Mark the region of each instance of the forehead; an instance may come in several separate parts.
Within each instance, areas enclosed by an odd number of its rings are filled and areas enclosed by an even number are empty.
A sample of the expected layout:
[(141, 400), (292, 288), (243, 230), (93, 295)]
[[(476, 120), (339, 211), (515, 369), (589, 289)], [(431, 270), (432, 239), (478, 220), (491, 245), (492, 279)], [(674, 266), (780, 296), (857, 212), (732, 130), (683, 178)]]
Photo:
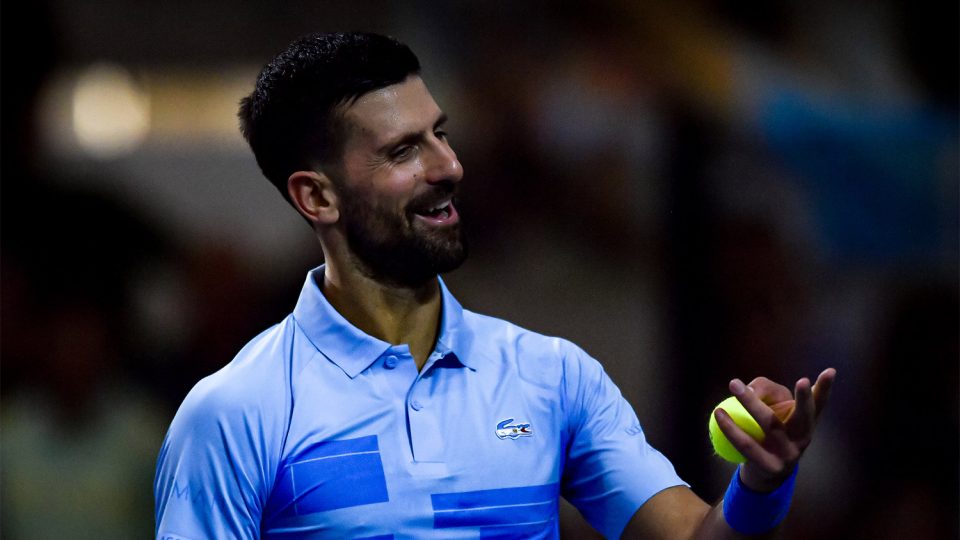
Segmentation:
[(402, 82), (364, 94), (345, 110), (343, 116), (352, 128), (353, 136), (374, 144), (383, 144), (403, 135), (432, 129), (435, 123), (442, 113), (420, 76), (410, 76)]

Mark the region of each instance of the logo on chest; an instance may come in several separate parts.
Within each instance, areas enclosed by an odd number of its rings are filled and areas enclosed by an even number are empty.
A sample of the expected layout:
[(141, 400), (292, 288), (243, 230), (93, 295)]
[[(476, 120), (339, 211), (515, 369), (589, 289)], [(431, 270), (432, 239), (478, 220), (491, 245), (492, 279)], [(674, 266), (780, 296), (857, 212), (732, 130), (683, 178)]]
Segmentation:
[(528, 437), (533, 435), (533, 431), (530, 423), (519, 422), (514, 423), (515, 418), (509, 418), (498, 423), (495, 432), (497, 437), (502, 440), (507, 438), (514, 439), (521, 437)]

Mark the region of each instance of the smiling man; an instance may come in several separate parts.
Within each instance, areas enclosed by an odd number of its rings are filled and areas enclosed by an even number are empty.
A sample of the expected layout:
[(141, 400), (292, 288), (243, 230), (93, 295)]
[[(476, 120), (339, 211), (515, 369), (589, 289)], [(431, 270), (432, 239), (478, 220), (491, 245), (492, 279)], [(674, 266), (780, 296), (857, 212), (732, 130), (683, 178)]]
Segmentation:
[(692, 493), (665, 457), (649, 445), (632, 409), (598, 363), (575, 345), (463, 309), (437, 275), (458, 268), (467, 256), (455, 197), (464, 172), (442, 129), (446, 118), (419, 75), (419, 61), (405, 45), (381, 35), (353, 33), (310, 35), (293, 43), (262, 70), (253, 93), (240, 104), (241, 127), (265, 175), (316, 231), (326, 263), (310, 272), (292, 314), (254, 339), (223, 369), (197, 383), (178, 411), (160, 453), (155, 487), (158, 538), (558, 538), (558, 497), (567, 498), (606, 537), (685, 538), (731, 538), (774, 531), (788, 509), (797, 464), (827, 398), (835, 372), (826, 369), (815, 385), (802, 378), (793, 391), (763, 378), (730, 387), (768, 434), (761, 445), (719, 413), (716, 420), (748, 461), (736, 472), (724, 500), (712, 507)]

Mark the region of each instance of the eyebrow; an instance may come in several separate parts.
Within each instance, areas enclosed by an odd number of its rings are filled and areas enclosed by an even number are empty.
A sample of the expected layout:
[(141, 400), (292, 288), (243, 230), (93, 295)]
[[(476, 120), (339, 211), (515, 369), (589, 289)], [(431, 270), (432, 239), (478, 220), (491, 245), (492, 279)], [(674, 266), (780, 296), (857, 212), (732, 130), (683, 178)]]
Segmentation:
[[(416, 142), (422, 138), (422, 133), (418, 132), (412, 132), (401, 135), (378, 148), (376, 153), (385, 154), (394, 148), (406, 144)], [(447, 122), (448, 118), (447, 114), (442, 111), (434, 123), (432, 129), (435, 130)]]

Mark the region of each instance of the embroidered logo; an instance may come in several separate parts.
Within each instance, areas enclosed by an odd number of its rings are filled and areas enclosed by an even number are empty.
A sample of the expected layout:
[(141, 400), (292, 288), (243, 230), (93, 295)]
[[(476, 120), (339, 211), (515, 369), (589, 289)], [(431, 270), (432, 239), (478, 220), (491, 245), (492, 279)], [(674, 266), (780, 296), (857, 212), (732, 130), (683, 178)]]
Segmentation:
[(497, 437), (502, 440), (507, 438), (516, 439), (523, 436), (528, 437), (533, 435), (533, 431), (529, 423), (521, 423), (511, 424), (514, 422), (514, 418), (509, 418), (498, 423), (495, 432)]

